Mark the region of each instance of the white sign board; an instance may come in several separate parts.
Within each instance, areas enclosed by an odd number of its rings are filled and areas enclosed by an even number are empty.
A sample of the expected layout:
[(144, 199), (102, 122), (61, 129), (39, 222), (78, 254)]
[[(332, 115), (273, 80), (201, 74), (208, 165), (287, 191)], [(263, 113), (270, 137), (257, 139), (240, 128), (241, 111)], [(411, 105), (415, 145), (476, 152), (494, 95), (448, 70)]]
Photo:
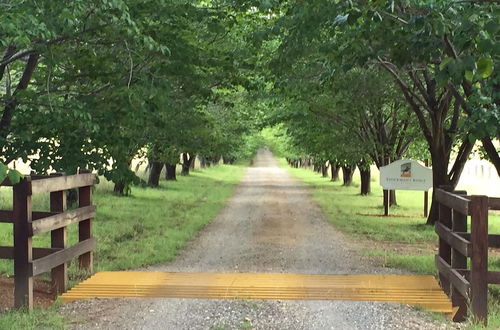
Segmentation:
[(428, 168), (413, 160), (399, 160), (380, 168), (380, 185), (386, 190), (414, 190), (425, 191), (429, 190), (432, 186), (433, 181), (432, 176), (432, 169)]

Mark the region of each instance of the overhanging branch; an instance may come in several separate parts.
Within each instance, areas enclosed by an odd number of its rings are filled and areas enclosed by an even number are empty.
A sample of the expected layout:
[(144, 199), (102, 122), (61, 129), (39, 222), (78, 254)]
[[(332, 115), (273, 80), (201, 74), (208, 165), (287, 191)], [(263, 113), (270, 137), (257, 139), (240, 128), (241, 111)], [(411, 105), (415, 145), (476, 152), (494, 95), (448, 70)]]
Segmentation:
[[(423, 132), (424, 136), (429, 143), (432, 143), (433, 139), (431, 132), (426, 122), (424, 115), (420, 107), (426, 104), (421, 100), (417, 96), (402, 79), (388, 64), (388, 63), (379, 57), (378, 60), (381, 65), (393, 76), (404, 95), (406, 99), (415, 113), (419, 122), (421, 128)], [(417, 101), (422, 105), (420, 106), (416, 101)]]

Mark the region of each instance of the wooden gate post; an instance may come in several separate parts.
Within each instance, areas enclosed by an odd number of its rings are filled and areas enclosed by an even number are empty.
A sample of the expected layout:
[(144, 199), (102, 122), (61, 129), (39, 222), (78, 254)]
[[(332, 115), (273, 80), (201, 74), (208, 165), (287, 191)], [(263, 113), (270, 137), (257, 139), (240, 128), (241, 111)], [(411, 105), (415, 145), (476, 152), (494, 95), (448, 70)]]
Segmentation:
[[(447, 228), (452, 229), (452, 212), (450, 208), (442, 203), (439, 203), (439, 218), (437, 223), (441, 223), (443, 225)], [(446, 263), (451, 264), (451, 248), (449, 244), (443, 239), (439, 236), (439, 255)], [(450, 283), (446, 276), (442, 276), (440, 273), (440, 281), (444, 292), (450, 297)]]
[[(52, 287), (56, 296), (65, 292), (66, 292), (68, 281), (67, 268), (67, 264), (64, 263), (52, 269), (51, 273), (52, 283)], [(50, 193), (50, 211), (60, 213), (66, 211), (67, 205), (66, 191), (56, 191)], [(66, 226), (62, 228), (56, 229), (51, 231), (51, 248), (66, 248), (67, 238), (67, 231)], [(62, 173), (58, 173), (53, 176), (62, 176)]]
[[(458, 289), (453, 288), (451, 293), (451, 297), (453, 305), (458, 307), (458, 310), (455, 315), (453, 319), (454, 322), (462, 322), (466, 320), (468, 306), (467, 305), (467, 298), (462, 295)], [(452, 232), (467, 232), (467, 215), (461, 213), (453, 209), (452, 216), (453, 216), (452, 223)], [(465, 256), (456, 249), (452, 249), (452, 254), (451, 267), (454, 269), (467, 269), (467, 257)]]
[[(92, 219), (87, 219), (79, 222), (79, 242), (83, 241), (92, 237)], [(92, 186), (79, 187), (79, 207), (91, 206), (92, 202)], [(93, 252), (89, 251), (79, 257), (79, 267), (85, 269), (91, 272), (93, 271)]]
[(26, 307), (30, 309), (33, 307), (33, 282), (31, 270), (32, 254), (32, 239), (29, 231), (32, 220), (31, 185), (31, 177), (26, 177), (17, 184), (13, 185), (13, 190), (14, 244), (14, 304), (16, 308)]
[(474, 316), (486, 324), (487, 322), (487, 298), (488, 290), (487, 286), (488, 282), (487, 276), (488, 270), (487, 266), (488, 258), (488, 196), (471, 196), (471, 243), (472, 247), (471, 266), (471, 308)]

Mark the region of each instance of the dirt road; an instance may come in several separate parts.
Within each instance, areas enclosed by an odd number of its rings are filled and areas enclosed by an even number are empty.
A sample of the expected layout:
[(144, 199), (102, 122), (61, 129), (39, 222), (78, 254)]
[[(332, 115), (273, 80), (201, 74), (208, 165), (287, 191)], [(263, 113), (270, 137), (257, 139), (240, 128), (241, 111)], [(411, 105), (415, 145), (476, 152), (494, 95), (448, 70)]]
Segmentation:
[[(257, 156), (254, 167), (250, 168), (235, 193), (219, 216), (192, 241), (178, 258), (173, 262), (148, 268), (155, 271), (224, 272), (286, 272), (319, 274), (328, 273), (370, 273), (391, 272), (391, 270), (376, 267), (357, 255), (355, 243), (346, 238), (329, 224), (320, 210), (310, 199), (308, 188), (291, 178), (287, 171), (278, 167), (276, 160), (268, 150), (261, 150)], [(64, 313), (74, 315), (75, 311), (84, 312), (84, 321), (73, 326), (78, 329), (302, 329), (432, 329), (445, 327), (423, 313), (405, 306), (381, 303), (332, 301), (272, 301), (177, 299), (105, 299), (71, 303), (63, 308)]]

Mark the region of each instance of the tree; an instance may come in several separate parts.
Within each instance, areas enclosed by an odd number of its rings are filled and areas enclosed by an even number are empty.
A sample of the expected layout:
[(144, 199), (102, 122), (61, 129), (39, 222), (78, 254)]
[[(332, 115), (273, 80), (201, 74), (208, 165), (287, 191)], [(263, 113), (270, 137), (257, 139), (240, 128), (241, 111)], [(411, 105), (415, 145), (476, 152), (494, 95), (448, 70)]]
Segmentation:
[[(402, 96), (395, 92), (395, 87), (390, 76), (376, 67), (356, 68), (345, 71), (336, 68), (334, 63), (317, 51), (322, 45), (313, 44), (304, 55), (293, 62), (293, 70), (284, 69), (278, 66), (276, 70), (277, 83), (281, 86), (280, 92), (285, 94), (289, 100), (295, 100), (304, 111), (308, 111), (317, 118), (313, 120), (316, 130), (323, 125), (316, 120), (329, 122), (329, 129), (313, 137), (304, 138), (301, 143), (316, 143), (322, 133), (329, 139), (318, 147), (323, 150), (328, 146), (334, 145), (337, 154), (342, 149), (342, 156), (334, 156), (331, 151), (322, 151), (323, 155), (317, 152), (313, 153), (319, 167), (328, 160), (335, 166), (342, 164), (346, 186), (350, 184), (353, 171), (356, 165), (360, 168), (362, 183), (362, 194), (367, 194), (370, 189), (370, 165), (373, 161), (378, 167), (384, 166), (400, 158), (408, 149), (409, 145), (417, 139), (418, 133), (411, 110), (407, 107)], [(302, 125), (312, 119), (296, 117), (297, 125)], [(276, 121), (283, 120), (283, 109), (279, 108)], [(394, 191), (391, 202), (396, 203)], [(311, 153), (312, 149), (306, 148), (307, 152)]]
[[(444, 185), (455, 186), (475, 140), (469, 129), (463, 125), (463, 110), (469, 100), (474, 99), (473, 95), (481, 95), (478, 90), (468, 89), (467, 81), (472, 82), (491, 77), (493, 63), (493, 49), (496, 42), (493, 31), (498, 30), (498, 22), (490, 21), (498, 12), (498, 3), (465, 2), (409, 3), (362, 2), (358, 3), (344, 2), (332, 4), (328, 1), (311, 2), (293, 2), (278, 27), (287, 30), (287, 35), (282, 44), (282, 53), (286, 63), (304, 54), (309, 47), (321, 42), (321, 51), (339, 67), (363, 66), (369, 63), (377, 63), (393, 77), (408, 105), (417, 117), (420, 130), (427, 142), (432, 161), (434, 188)], [(437, 209), (434, 202), (427, 223), (433, 223), (437, 217)], [(458, 149), (456, 159), (448, 172), (451, 154), (454, 148)], [(474, 109), (470, 109), (469, 113), (465, 112), (469, 118), (474, 118)], [(490, 147), (490, 159), (495, 159), (495, 152)], [(484, 137), (487, 146), (489, 137)], [(485, 43), (487, 47), (479, 47)]]
[(54, 170), (75, 173), (81, 168), (94, 169), (115, 183), (115, 192), (126, 195), (131, 185), (140, 181), (130, 169), (130, 161), (149, 145), (153, 150), (171, 150), (176, 148), (179, 152), (196, 154), (196, 147), (210, 149), (210, 140), (214, 135), (204, 125), (213, 120), (201, 109), (213, 99), (215, 89), (245, 83), (239, 70), (234, 69), (243, 60), (232, 53), (232, 42), (237, 41), (244, 46), (245, 30), (235, 27), (235, 15), (230, 7), (221, 7), (180, 0), (166, 2), (157, 0), (109, 1), (73, 1), (67, 5), (56, 1), (6, 3), (0, 15), (1, 28), (0, 47), (2, 54), (0, 66), (0, 104), (3, 108), (0, 124), (0, 146), (2, 150), (2, 160), (7, 163), (20, 157), (40, 173)]
[[(185, 9), (181, 2), (172, 3), (168, 6), (157, 1), (138, 1), (131, 2), (75, 1), (66, 5), (55, 1), (36, 3), (21, 2), (10, 6), (1, 19), (4, 33), (1, 43), (4, 48), (4, 55), (0, 67), (0, 78), (5, 84), (5, 89), (1, 90), (0, 101), (4, 106), (0, 128), (0, 141), (3, 159), (7, 162), (20, 157), (41, 173), (52, 170), (74, 173), (80, 168), (96, 169), (117, 184), (116, 190), (123, 193), (129, 183), (138, 180), (128, 167), (131, 159), (144, 144), (144, 137), (137, 125), (146, 122), (142, 106), (137, 112), (137, 96), (140, 92), (143, 98), (139, 103), (145, 104), (158, 90), (151, 89), (153, 76), (158, 73), (157, 65), (168, 68), (165, 64), (182, 52), (172, 51), (165, 45), (175, 41), (176, 46), (182, 45), (178, 37), (170, 33), (158, 34), (158, 25), (168, 28), (167, 20), (173, 16), (182, 17)], [(142, 8), (156, 8), (146, 13)]]

